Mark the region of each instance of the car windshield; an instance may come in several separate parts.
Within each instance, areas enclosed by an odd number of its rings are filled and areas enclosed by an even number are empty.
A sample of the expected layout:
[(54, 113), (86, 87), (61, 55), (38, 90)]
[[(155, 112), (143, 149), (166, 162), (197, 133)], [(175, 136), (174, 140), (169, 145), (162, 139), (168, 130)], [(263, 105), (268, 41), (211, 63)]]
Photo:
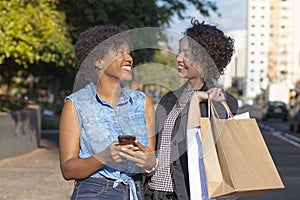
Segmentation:
[(281, 107), (285, 108), (285, 106), (286, 108), (285, 103), (281, 102), (269, 102), (268, 106), (271, 108), (276, 107)]

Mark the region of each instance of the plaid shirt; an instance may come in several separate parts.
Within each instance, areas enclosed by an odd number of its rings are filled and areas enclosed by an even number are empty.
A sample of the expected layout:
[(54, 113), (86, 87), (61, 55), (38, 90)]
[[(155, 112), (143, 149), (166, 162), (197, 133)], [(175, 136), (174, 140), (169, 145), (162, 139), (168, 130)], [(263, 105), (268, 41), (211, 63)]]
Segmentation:
[(182, 94), (168, 115), (164, 125), (162, 133), (161, 142), (158, 154), (158, 167), (155, 174), (152, 177), (149, 183), (149, 187), (154, 190), (170, 192), (173, 192), (172, 172), (171, 169), (171, 142), (174, 131), (175, 122), (179, 115), (181, 111), (187, 104), (190, 100), (194, 92), (193, 90), (188, 90), (185, 88)]

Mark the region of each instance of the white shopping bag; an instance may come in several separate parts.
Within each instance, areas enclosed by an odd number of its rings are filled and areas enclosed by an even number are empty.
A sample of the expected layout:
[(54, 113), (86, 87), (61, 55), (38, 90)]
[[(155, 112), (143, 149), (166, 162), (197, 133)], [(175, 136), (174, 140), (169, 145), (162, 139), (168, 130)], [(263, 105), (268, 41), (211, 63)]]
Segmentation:
[(204, 166), (202, 148), (202, 141), (201, 137), (200, 128), (192, 128), (187, 130), (188, 152), (188, 171), (189, 169), (190, 194), (191, 200), (209, 200), (207, 187), (205, 170)]

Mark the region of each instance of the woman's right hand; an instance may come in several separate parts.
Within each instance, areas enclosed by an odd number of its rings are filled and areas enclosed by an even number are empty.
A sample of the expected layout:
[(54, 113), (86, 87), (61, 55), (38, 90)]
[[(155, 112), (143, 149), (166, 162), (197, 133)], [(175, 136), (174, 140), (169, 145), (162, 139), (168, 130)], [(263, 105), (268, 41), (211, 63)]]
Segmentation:
[(118, 163), (122, 162), (124, 158), (120, 156), (120, 151), (121, 153), (123, 148), (130, 149), (134, 147), (133, 145), (126, 145), (118, 146), (119, 143), (117, 142), (112, 142), (105, 150), (99, 153), (94, 155), (95, 158), (99, 161), (105, 165), (107, 164), (111, 164)]

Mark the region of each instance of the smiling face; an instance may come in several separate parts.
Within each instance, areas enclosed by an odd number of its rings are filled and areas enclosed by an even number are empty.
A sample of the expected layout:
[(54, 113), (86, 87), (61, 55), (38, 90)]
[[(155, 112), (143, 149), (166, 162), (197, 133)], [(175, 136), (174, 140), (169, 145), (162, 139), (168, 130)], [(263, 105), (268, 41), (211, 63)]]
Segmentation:
[(102, 76), (110, 77), (111, 78), (117, 80), (115, 81), (124, 80), (131, 80), (132, 78), (131, 70), (133, 62), (133, 60), (131, 56), (130, 55), (130, 50), (127, 44), (125, 44), (118, 48), (117, 51), (112, 50), (109, 50), (108, 54), (101, 60), (101, 64), (104, 66), (104, 70)]
[(190, 47), (189, 46), (187, 38), (183, 38), (180, 42), (179, 51), (179, 53), (176, 58), (178, 66), (178, 75), (182, 78), (191, 79), (200, 77), (199, 70), (200, 69), (198, 69), (192, 65), (191, 61), (193, 60), (192, 56), (193, 56), (191, 51), (192, 51)]

